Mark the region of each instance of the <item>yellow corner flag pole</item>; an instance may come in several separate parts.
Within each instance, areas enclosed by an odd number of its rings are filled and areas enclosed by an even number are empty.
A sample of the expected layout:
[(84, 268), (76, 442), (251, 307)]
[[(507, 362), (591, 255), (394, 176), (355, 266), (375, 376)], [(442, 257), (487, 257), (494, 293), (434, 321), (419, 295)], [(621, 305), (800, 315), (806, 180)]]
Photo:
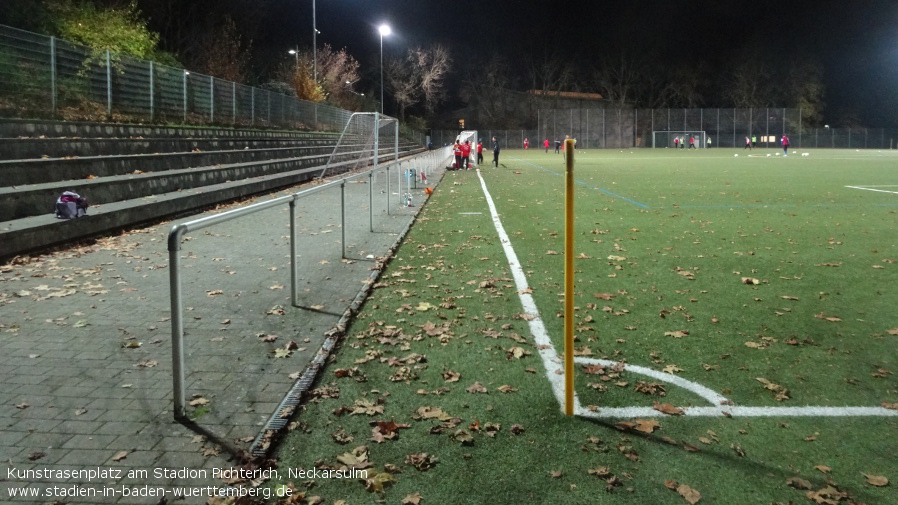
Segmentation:
[(564, 344), (565, 398), (565, 414), (571, 417), (574, 413), (574, 248), (574, 147), (575, 143), (574, 139), (565, 139), (565, 158), (566, 162), (565, 179), (565, 238), (564, 261)]

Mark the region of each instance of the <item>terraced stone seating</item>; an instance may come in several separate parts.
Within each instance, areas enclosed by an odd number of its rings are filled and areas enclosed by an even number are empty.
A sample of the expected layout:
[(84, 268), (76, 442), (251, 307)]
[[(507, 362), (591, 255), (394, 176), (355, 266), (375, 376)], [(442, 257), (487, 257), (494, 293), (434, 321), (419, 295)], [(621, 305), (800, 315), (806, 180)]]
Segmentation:
[[(317, 176), (328, 161), (339, 138), (339, 134), (319, 132), (240, 130), (210, 127), (205, 128), (4, 120), (0, 124), (0, 261), (60, 244), (103, 234), (167, 217), (194, 212), (231, 200), (299, 184)], [(71, 220), (58, 220), (53, 213), (53, 205), (58, 195), (67, 189), (87, 197), (91, 206), (87, 217)], [(344, 138), (340, 155), (333, 160), (328, 173), (332, 175), (355, 164), (364, 145), (364, 139), (357, 139), (357, 149), (345, 149), (348, 144)], [(416, 153), (425, 148), (414, 143), (400, 141), (400, 157)], [(381, 148), (382, 162), (390, 161), (394, 155), (391, 146)]]

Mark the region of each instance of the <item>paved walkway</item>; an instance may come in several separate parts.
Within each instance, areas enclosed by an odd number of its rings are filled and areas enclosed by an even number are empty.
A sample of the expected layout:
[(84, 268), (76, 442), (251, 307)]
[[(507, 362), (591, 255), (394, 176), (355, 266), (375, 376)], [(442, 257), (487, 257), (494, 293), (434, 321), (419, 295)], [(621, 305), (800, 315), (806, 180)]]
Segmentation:
[[(0, 266), (0, 456), (5, 467), (0, 475), (0, 503), (205, 503), (210, 489), (227, 483), (216, 470), (239, 467), (239, 456), (245, 452), (318, 349), (324, 339), (368, 280), (376, 258), (385, 255), (420, 207), (423, 189), (414, 190), (415, 207), (400, 207), (394, 174), (389, 216), (384, 176), (373, 179), (375, 233), (369, 232), (368, 177), (346, 184), (346, 259), (341, 259), (340, 189), (325, 189), (299, 201), (299, 309), (290, 306), (288, 205), (188, 234), (183, 243), (182, 260), (187, 392), (195, 427), (173, 422), (171, 334), (167, 238), (172, 221), (73, 248)], [(174, 491), (207, 493), (180, 501)], [(163, 488), (164, 496), (131, 496), (135, 490), (147, 495), (160, 492)], [(430, 176), (431, 185), (443, 174), (439, 171)], [(12, 492), (30, 493), (28, 497), (11, 497)]]

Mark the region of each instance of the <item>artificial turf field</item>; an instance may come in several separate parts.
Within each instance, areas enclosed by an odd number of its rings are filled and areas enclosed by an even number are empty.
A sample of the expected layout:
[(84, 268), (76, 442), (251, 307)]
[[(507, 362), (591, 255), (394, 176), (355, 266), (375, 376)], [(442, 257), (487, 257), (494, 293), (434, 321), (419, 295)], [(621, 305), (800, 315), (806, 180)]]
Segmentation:
[[(564, 417), (554, 387), (563, 377), (557, 354), (563, 352), (563, 156), (541, 150), (503, 151), (501, 168), (447, 173), (351, 327), (277, 453), (282, 485), (291, 482), (307, 499), (316, 495), (326, 503), (518, 503), (898, 503), (896, 456), (898, 452), (898, 310), (898, 225), (898, 153), (892, 151), (796, 150), (786, 158), (774, 150), (685, 150), (579, 150), (575, 156), (575, 308), (577, 417)], [(367, 468), (369, 479), (289, 479), (287, 470)], [(508, 248), (513, 250), (526, 281), (520, 286), (509, 263)], [(622, 364), (650, 369), (652, 375), (639, 374)]]

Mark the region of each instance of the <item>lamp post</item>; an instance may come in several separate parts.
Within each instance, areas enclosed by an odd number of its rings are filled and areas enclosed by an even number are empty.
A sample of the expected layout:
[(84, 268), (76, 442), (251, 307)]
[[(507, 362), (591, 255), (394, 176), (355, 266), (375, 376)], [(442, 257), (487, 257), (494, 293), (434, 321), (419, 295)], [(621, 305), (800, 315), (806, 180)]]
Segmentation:
[(378, 30), (380, 34), (380, 51), (381, 95), (380, 99), (381, 103), (381, 114), (385, 113), (384, 112), (384, 89), (383, 66), (383, 37), (389, 35), (391, 31), (390, 27), (386, 24), (382, 24)]
[(317, 84), (317, 36), (318, 32), (316, 22), (316, 4), (315, 0), (312, 1), (313, 5), (313, 77), (316, 84)]
[(299, 52), (298, 47), (295, 49), (290, 49), (288, 52), (289, 54), (294, 55), (295, 59), (295, 69), (297, 69), (298, 71), (299, 66), (298, 55), (299, 57)]

